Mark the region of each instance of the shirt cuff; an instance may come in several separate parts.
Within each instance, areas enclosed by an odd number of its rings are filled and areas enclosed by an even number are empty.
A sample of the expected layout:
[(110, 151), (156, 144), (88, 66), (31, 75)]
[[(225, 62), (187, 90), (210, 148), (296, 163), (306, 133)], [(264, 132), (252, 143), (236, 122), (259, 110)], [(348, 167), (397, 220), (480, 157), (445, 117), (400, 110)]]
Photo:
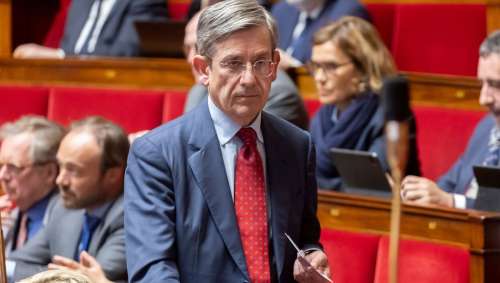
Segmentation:
[(5, 261), (6, 267), (7, 282), (14, 282), (14, 280), (13, 280), (16, 264), (16, 262), (15, 261), (7, 260)]
[(63, 49), (57, 49), (57, 55), (59, 59), (64, 59), (65, 57), (65, 53)]
[(465, 195), (459, 194), (453, 194), (454, 202), (454, 207), (456, 208), (465, 209), (466, 207), (466, 199)]

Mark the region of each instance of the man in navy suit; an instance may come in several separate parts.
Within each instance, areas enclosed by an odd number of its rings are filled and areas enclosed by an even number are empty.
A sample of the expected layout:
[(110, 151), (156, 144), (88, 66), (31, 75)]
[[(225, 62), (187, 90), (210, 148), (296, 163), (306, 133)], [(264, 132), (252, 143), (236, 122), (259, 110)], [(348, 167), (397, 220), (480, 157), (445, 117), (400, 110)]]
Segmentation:
[(75, 55), (118, 56), (140, 56), (139, 40), (134, 25), (135, 21), (167, 20), (166, 0), (73, 0), (70, 6), (59, 50), (31, 43), (18, 46), (12, 55), (16, 58), (62, 58)]
[(356, 0), (282, 0), (273, 6), (272, 13), (276, 20), (279, 36), (279, 47), (281, 50), (281, 60), (280, 65), (282, 68), (297, 67), (308, 61), (311, 57), (312, 39), (315, 32), (325, 25), (346, 15), (357, 16), (369, 20), (369, 15), (363, 5)]
[(482, 82), (482, 86), (479, 99), (479, 103), (489, 109), (490, 113), (480, 121), (468, 143), (466, 150), (451, 168), (437, 183), (425, 178), (413, 176), (407, 176), (402, 182), (402, 195), (404, 200), (410, 203), (425, 204), (431, 204), (448, 207), (465, 208), (472, 208), (477, 195), (478, 187), (473, 176), (473, 165), (480, 165), (499, 166), (500, 142), (500, 45), (500, 31), (496, 31), (483, 41), (479, 49), (478, 79)]
[(228, 0), (211, 6), (201, 14), (197, 31), (197, 54), (192, 61), (209, 91), (209, 96), (201, 105), (178, 119), (151, 131), (134, 142), (129, 157), (125, 180), (125, 215), (127, 264), (130, 282), (290, 282), (307, 280), (314, 272), (298, 263), (296, 251), (284, 236), (286, 232), (306, 253), (306, 259), (319, 271), (329, 275), (328, 261), (319, 243), (320, 226), (316, 215), (317, 193), (314, 169), (314, 149), (309, 135), (291, 124), (263, 111), (271, 84), (276, 76), (279, 53), (276, 49), (276, 37), (273, 18), (256, 1), (242, 0)]

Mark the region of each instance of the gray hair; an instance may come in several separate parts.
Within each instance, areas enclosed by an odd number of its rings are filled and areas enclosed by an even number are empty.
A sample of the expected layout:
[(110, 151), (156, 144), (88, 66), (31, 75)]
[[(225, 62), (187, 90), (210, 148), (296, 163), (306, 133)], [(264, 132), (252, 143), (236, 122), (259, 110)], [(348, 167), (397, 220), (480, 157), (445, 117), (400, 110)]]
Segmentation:
[(252, 27), (265, 26), (269, 32), (273, 51), (276, 47), (277, 41), (277, 33), (275, 21), (269, 13), (255, 0), (229, 0), (225, 1), (221, 1), (205, 9), (200, 16), (197, 28), (197, 39), (196, 48), (199, 54), (211, 58), (214, 54), (214, 45), (219, 42), (226, 39), (234, 33)]
[(17, 283), (91, 283), (90, 278), (83, 274), (76, 271), (68, 270), (48, 270), (43, 272), (42, 272), (20, 281)]
[(499, 30), (492, 32), (482, 43), (479, 50), (479, 53), (481, 57), (486, 57), (492, 54), (493, 53), (500, 55), (500, 30)]
[(23, 134), (28, 134), (32, 136), (30, 148), (32, 163), (39, 164), (56, 161), (56, 156), (59, 145), (65, 133), (65, 131), (63, 127), (41, 116), (27, 115), (29, 116), (24, 116), (14, 122), (2, 125), (0, 132), (1, 139), (3, 139)]

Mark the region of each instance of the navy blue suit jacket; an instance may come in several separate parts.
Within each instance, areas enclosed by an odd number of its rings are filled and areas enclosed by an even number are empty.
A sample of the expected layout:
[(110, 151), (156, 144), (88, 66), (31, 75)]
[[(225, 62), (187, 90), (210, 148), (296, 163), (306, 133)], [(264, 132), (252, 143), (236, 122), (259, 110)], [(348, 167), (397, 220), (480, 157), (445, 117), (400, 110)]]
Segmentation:
[[(127, 251), (127, 264), (130, 282), (219, 282), (250, 282), (230, 190), (225, 171), (218, 138), (205, 100), (201, 105), (178, 119), (156, 129), (134, 142), (129, 157), (125, 180), (125, 214)], [(304, 248), (319, 247), (319, 223), (316, 217), (317, 195), (314, 167), (314, 149), (310, 137), (307, 133), (277, 117), (263, 112), (261, 124), (266, 155), (266, 173), (270, 231), (270, 247), (272, 270), (277, 282), (293, 282), (293, 268), (296, 252), (283, 236), (285, 231)]]
[[(473, 165), (482, 165), (488, 154), (488, 143), (491, 129), (496, 126), (494, 118), (491, 114), (482, 119), (475, 129), (473, 134), (469, 140), (466, 150), (463, 154), (455, 163), (446, 174), (441, 177), (438, 182), (438, 186), (448, 192), (458, 194), (465, 194), (473, 178)], [(467, 208), (472, 208), (474, 204), (474, 200), (467, 197)]]
[[(138, 20), (166, 20), (168, 15), (165, 0), (116, 0), (111, 12), (105, 22), (95, 48), (93, 55), (104, 56), (136, 56), (140, 55), (139, 39), (135, 30), (134, 22)], [(77, 41), (88, 17), (93, 1), (87, 0), (72, 0), (66, 21), (64, 33), (60, 46), (67, 55), (74, 55), (74, 49)]]
[[(325, 25), (346, 15), (357, 16), (369, 20), (369, 14), (362, 4), (359, 3), (358, 0), (325, 0), (325, 4), (318, 17), (311, 24), (307, 26), (301, 36), (301, 41), (297, 48), (293, 52), (292, 56), (302, 62), (308, 61), (311, 57), (312, 40), (315, 32)], [(299, 18), (300, 11), (295, 7), (287, 3), (286, 0), (283, 0), (273, 6), (272, 13), (276, 20), (279, 37), (279, 48), (286, 50), (292, 43), (293, 30), (294, 30)]]

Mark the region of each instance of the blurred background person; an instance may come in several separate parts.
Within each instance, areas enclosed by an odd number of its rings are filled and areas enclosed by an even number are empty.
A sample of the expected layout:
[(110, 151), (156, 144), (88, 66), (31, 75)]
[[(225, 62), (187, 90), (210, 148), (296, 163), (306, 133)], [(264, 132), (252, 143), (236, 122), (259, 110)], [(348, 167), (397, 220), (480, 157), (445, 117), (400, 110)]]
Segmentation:
[(2, 220), (2, 225), (5, 241), (5, 248), (7, 256), (13, 251), (21, 248), (35, 236), (46, 224), (51, 214), (58, 197), (56, 186), (56, 179), (58, 172), (58, 167), (56, 161), (56, 154), (61, 140), (64, 134), (64, 129), (57, 124), (39, 116), (25, 116), (12, 123), (4, 124), (1, 129), (3, 142), (0, 148), (0, 182), (5, 194), (0, 197), (0, 209)]
[(165, 0), (98, 0), (94, 1), (84, 0), (72, 0), (70, 6), (64, 29), (63, 37), (59, 49), (51, 48), (32, 43), (20, 45), (14, 50), (13, 58), (64, 58), (65, 56), (82, 55), (111, 56), (140, 56), (139, 40), (133, 23), (138, 20), (166, 20), (168, 16), (166, 2)]
[[(311, 123), (311, 134), (316, 147), (317, 163), (316, 170), (318, 185), (321, 189), (338, 190), (342, 188), (342, 182), (330, 155), (330, 148), (341, 148), (375, 152), (385, 168), (388, 168), (386, 157), (386, 146), (384, 138), (384, 114), (381, 106), (379, 93), (382, 86), (382, 81), (385, 77), (396, 75), (396, 68), (390, 54), (372, 25), (361, 18), (347, 16), (323, 28), (316, 33), (314, 38), (311, 61), (308, 66), (315, 81), (321, 106)], [(419, 161), (417, 156), (416, 135), (416, 127), (413, 115), (409, 122), (410, 126), (410, 150), (406, 173), (419, 175)]]
[(357, 16), (369, 20), (369, 14), (363, 5), (357, 0), (282, 0), (273, 6), (272, 13), (276, 20), (279, 37), (279, 45), (281, 56), (280, 67), (285, 69), (300, 66), (307, 62), (311, 57), (311, 44), (314, 33), (324, 26), (346, 15)]

